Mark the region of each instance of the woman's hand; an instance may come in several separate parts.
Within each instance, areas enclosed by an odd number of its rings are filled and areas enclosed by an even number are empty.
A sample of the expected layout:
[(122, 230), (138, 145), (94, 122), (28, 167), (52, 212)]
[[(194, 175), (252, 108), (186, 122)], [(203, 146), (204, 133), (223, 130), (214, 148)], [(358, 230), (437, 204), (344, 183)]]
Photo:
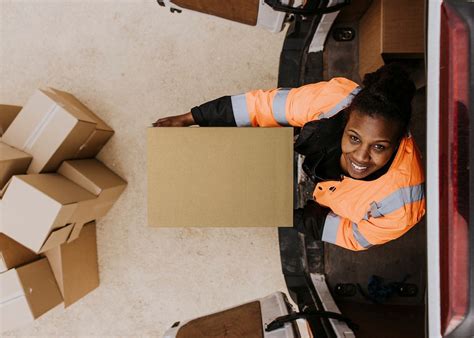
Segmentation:
[(190, 112), (187, 113), (182, 115), (180, 115), (167, 117), (159, 119), (156, 122), (152, 123), (153, 127), (185, 127), (196, 124), (195, 123), (194, 118)]

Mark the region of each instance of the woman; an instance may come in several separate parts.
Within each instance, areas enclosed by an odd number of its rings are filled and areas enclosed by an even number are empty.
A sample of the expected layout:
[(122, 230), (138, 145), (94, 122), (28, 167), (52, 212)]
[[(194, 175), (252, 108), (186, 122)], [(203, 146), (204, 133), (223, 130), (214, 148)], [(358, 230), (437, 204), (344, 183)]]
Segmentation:
[(351, 250), (362, 250), (398, 238), (419, 222), (425, 212), (424, 176), (419, 152), (408, 130), (411, 114), (411, 103), (416, 87), (399, 64), (389, 64), (364, 77), (362, 88), (348, 79), (339, 78), (291, 89), (257, 90), (240, 95), (223, 97), (194, 108), (187, 114), (159, 119), (154, 126), (188, 126), (194, 124), (202, 126), (236, 126), (271, 127), (286, 126), (303, 127), (295, 145), (295, 150), (306, 157), (302, 168), (316, 184), (313, 195), (315, 201), (308, 201), (304, 209), (295, 210), (294, 226), (308, 236), (338, 245)]

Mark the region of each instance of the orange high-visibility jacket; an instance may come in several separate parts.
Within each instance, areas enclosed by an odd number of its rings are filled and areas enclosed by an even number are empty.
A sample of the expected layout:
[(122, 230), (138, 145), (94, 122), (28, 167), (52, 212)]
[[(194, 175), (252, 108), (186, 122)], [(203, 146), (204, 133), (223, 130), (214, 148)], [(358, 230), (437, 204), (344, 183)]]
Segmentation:
[[(424, 177), (420, 155), (412, 136), (406, 136), (402, 140), (391, 165), (387, 172), (377, 179), (371, 181), (357, 180), (346, 176), (340, 181), (323, 181), (316, 185), (313, 196), (317, 203), (332, 209), (325, 219), (322, 240), (353, 250), (364, 250), (373, 245), (382, 244), (399, 237), (420, 221), (425, 212)], [(257, 90), (231, 97), (232, 109), (237, 126), (259, 126), (263, 127), (294, 126), (300, 127), (310, 121), (333, 116), (349, 105), (353, 98), (360, 90), (357, 84), (345, 78), (334, 78), (327, 82), (321, 82), (292, 89)]]

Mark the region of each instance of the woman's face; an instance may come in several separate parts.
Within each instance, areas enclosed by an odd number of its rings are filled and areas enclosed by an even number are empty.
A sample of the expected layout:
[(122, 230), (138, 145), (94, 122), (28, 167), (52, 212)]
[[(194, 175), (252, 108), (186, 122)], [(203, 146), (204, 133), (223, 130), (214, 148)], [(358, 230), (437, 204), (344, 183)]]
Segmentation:
[(400, 124), (396, 122), (390, 121), (382, 117), (373, 117), (353, 110), (350, 115), (343, 134), (341, 142), (342, 153), (340, 163), (344, 173), (355, 179), (362, 179), (368, 176), (384, 166), (389, 160), (398, 146), (398, 139)]

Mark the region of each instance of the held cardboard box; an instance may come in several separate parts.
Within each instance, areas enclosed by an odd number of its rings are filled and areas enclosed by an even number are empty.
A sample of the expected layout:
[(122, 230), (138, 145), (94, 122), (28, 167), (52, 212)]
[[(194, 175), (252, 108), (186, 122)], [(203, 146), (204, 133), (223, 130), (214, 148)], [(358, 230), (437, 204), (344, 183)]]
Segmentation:
[(114, 134), (114, 130), (110, 127), (100, 118), (86, 106), (77, 99), (76, 97), (69, 93), (52, 88), (49, 88), (50, 90), (66, 99), (70, 104), (75, 105), (90, 117), (96, 122), (95, 130), (91, 134), (87, 140), (80, 148), (78, 152), (76, 153), (75, 158), (92, 158), (96, 156), (107, 142)]
[[(84, 221), (90, 221), (95, 220), (106, 215), (116, 201), (124, 190), (128, 183), (121, 178), (96, 159), (83, 159), (81, 160), (72, 160), (63, 162), (58, 170), (58, 173), (85, 189), (91, 193), (97, 196), (96, 200), (90, 211), (90, 215), (89, 219)], [(79, 226), (76, 226), (71, 235), (69, 241), (74, 240), (80, 232)]]
[(1, 137), (18, 114), (22, 108), (21, 106), (10, 105), (6, 105), (0, 104), (0, 135)]
[(3, 136), (2, 141), (33, 156), (33, 159), (28, 169), (28, 173), (50, 172), (55, 171), (63, 160), (74, 158), (79, 150), (87, 141), (96, 127), (96, 121), (76, 105), (72, 104), (60, 94), (38, 89), (22, 109)]
[(147, 134), (148, 226), (171, 227), (199, 226), (220, 227), (278, 227), (293, 226), (293, 128), (149, 128)]
[(424, 54), (424, 19), (425, 13), (423, 0), (374, 0), (366, 12), (361, 19), (359, 25), (359, 73), (362, 79), (366, 73), (375, 71), (389, 60), (422, 58)]
[(13, 175), (26, 174), (28, 167), (32, 161), (32, 157), (24, 152), (14, 148), (0, 141), (0, 191), (8, 181)]
[(2, 233), (0, 233), (0, 273), (5, 271), (33, 261), (40, 257), (27, 248), (23, 246), (9, 237)]
[(98, 258), (97, 253), (96, 230), (96, 224), (93, 222), (85, 225), (79, 237), (70, 243), (65, 243), (44, 253), (48, 259), (61, 292), (64, 300), (64, 306), (67, 307), (74, 303), (99, 286)]
[(1, 331), (3, 332), (16, 329), (27, 324), (61, 303), (62, 298), (53, 274), (46, 258), (39, 260), (16, 269), (9, 270), (0, 274), (0, 311)]
[(4, 233), (36, 253), (43, 252), (67, 241), (75, 224), (84, 222), (89, 218), (89, 214), (96, 199), (94, 195), (58, 174), (31, 174), (14, 176), (10, 182), (2, 199), (2, 229)]

